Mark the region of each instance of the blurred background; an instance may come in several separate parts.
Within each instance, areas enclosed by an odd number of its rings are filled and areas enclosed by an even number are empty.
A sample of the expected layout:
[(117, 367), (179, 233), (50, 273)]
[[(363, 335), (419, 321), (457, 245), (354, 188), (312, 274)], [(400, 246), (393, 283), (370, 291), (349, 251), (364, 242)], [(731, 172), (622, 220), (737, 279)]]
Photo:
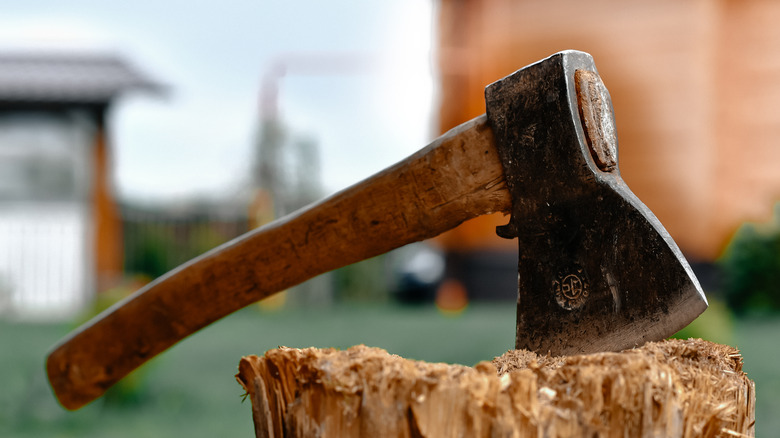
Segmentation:
[(495, 237), (495, 226), (507, 222), (501, 215), (476, 219), (437, 238), (332, 272), (243, 310), (190, 337), (120, 383), (102, 399), (73, 414), (62, 410), (51, 395), (42, 367), (47, 350), (69, 330), (171, 268), (219, 244), (358, 181), (411, 154), (444, 131), (484, 112), (483, 87), (520, 68), (565, 48), (591, 52), (613, 99), (619, 135), (621, 172), (629, 187), (655, 212), (691, 262), (710, 300), (711, 309), (680, 334), (738, 346), (743, 351), (746, 372), (757, 382), (757, 435), (780, 428), (780, 377), (776, 371), (780, 325), (780, 35), (778, 2), (755, 0), (620, 2), (442, 0), (290, 2), (134, 2), (120, 5), (89, 0), (0, 2), (0, 382), (0, 436), (252, 436), (251, 408), (232, 378), (241, 355), (259, 354), (278, 345), (340, 347), (363, 343), (416, 359), (472, 364), (501, 354), (514, 343), (517, 243)]

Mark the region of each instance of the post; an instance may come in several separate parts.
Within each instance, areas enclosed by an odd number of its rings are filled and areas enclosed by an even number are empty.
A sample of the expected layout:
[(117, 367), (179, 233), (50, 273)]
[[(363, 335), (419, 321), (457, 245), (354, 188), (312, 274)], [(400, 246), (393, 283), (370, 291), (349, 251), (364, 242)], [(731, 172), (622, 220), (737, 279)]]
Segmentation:
[(94, 137), (93, 160), (93, 208), (95, 261), (96, 283), (96, 291), (101, 292), (113, 287), (121, 277), (123, 266), (123, 250), (121, 218), (114, 197), (113, 185), (111, 179), (111, 165), (106, 126), (106, 118), (107, 106), (101, 106), (95, 110), (95, 118), (96, 128)]

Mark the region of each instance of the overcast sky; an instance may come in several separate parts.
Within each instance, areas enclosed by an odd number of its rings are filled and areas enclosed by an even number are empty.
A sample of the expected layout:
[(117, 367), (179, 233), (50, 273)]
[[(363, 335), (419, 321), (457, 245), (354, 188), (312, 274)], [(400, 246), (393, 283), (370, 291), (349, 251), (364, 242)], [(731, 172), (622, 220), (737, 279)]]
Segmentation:
[(116, 185), (122, 197), (163, 202), (177, 197), (230, 196), (248, 182), (252, 147), (258, 128), (258, 98), (262, 75), (280, 58), (315, 56), (324, 58), (346, 56), (365, 60), (372, 68), (346, 69), (340, 73), (292, 70), (280, 82), (280, 118), (299, 135), (315, 139), (320, 147), (325, 192), (340, 189), (386, 167), (425, 145), (432, 135), (431, 120), (434, 91), (431, 54), (433, 12), (430, 0), (374, 1), (191, 1), (135, 0), (131, 2), (0, 0), (0, 49), (54, 49), (116, 51), (170, 90), (164, 98), (141, 94), (129, 95), (118, 103), (112, 117)]

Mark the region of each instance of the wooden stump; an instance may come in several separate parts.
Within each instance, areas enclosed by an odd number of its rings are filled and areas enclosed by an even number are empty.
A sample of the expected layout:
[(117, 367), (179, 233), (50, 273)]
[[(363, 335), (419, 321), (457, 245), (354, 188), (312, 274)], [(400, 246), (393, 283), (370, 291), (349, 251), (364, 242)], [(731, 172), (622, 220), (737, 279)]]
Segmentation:
[(622, 352), (563, 357), (540, 356), (524, 350), (509, 351), (499, 358), (470, 367), (408, 360), (377, 348), (357, 346), (345, 350), (280, 348), (268, 351), (263, 357), (253, 356), (242, 358), (237, 378), (251, 399), (257, 437), (620, 437), (737, 437), (754, 435), (755, 387), (742, 370), (742, 359), (737, 349), (697, 339), (664, 341)]

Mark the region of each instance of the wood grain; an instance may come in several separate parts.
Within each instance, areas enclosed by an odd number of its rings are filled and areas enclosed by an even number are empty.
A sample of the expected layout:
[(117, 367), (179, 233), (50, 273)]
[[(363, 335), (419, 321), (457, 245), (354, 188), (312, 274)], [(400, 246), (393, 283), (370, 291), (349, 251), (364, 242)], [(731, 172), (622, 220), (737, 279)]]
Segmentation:
[(511, 202), (503, 177), (503, 171), (484, 115), (451, 130), (417, 153), (382, 172), (320, 202), (244, 235), (173, 270), (91, 321), (58, 344), (49, 355), (46, 366), (50, 382), (61, 404), (69, 409), (76, 409), (102, 395), (105, 390), (134, 369), (190, 334), (245, 306), (325, 272), (380, 254), (409, 243), (433, 237), (473, 217), (494, 212), (509, 210)]
[(250, 397), (257, 438), (302, 437), (516, 437), (741, 437), (754, 435), (755, 413), (755, 385), (742, 370), (742, 358), (734, 348), (697, 339), (651, 342), (640, 348), (616, 353), (601, 353), (563, 357), (544, 356), (525, 350), (512, 350), (490, 362), (482, 362), (473, 367), (408, 360), (377, 348), (358, 346), (345, 350), (280, 348), (267, 351), (263, 357), (247, 356), (240, 361), (238, 380)]

